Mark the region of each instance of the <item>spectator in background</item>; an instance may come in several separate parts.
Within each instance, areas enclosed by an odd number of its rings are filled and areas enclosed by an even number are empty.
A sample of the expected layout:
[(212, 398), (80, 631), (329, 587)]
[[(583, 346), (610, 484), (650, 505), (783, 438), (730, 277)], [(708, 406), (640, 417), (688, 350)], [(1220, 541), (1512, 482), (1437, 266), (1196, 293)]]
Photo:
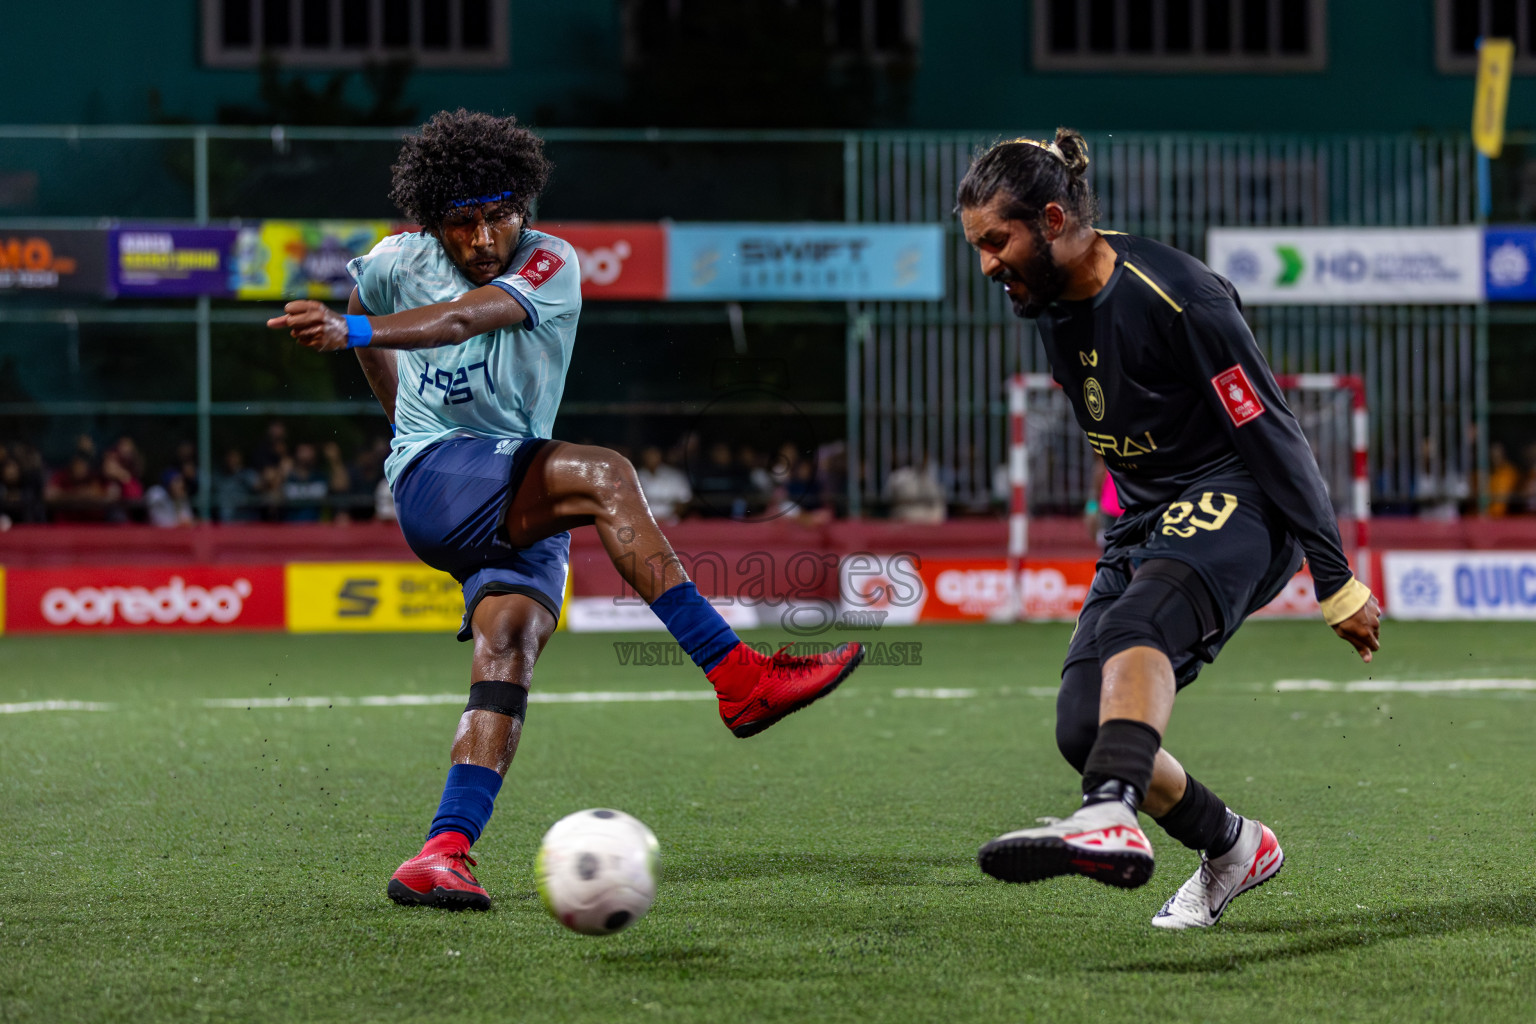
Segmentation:
[[(109, 521), (127, 523), (142, 507), (145, 496), (143, 483), (124, 461), (121, 451), (117, 445), (106, 451), (102, 458), (101, 475), (107, 490), (106, 499), (108, 503), (105, 516)], [(130, 449), (129, 458), (133, 455), (136, 450)]]
[(721, 440), (710, 445), (707, 458), (694, 476), (693, 487), (696, 505), (705, 516), (728, 516), (739, 519), (745, 516), (747, 509), (746, 491), (748, 484), (746, 476), (733, 460), (729, 445)]
[(1413, 493), (1415, 511), (1420, 518), (1439, 521), (1453, 521), (1459, 518), (1459, 510), (1469, 497), (1470, 485), (1466, 475), (1457, 473), (1440, 456), (1435, 437), (1424, 437), (1420, 443), (1418, 460), (1414, 468)]
[(192, 525), (195, 520), (185, 479), (178, 473), (169, 470), (159, 483), (151, 486), (145, 493), (144, 499), (149, 523), (155, 527), (172, 528)]
[(674, 523), (683, 515), (693, 498), (693, 492), (685, 473), (675, 467), (665, 463), (660, 449), (654, 446), (648, 446), (641, 452), (641, 466), (636, 473), (644, 496), (655, 518), (661, 523)]
[(1518, 466), (1508, 459), (1504, 445), (1496, 441), (1489, 444), (1490, 471), (1488, 484), (1489, 502), (1487, 513), (1490, 517), (1499, 518), (1507, 516), (1511, 511), (1511, 507), (1519, 492), (1522, 475)]
[(292, 461), (281, 483), (281, 498), (284, 509), (283, 520), (290, 522), (316, 522), (320, 520), (322, 507), (329, 491), (328, 479), (319, 466), (315, 446), (307, 441), (295, 445)]
[(377, 515), (378, 505), (377, 489), (380, 481), (384, 479), (383, 467), (390, 450), (389, 439), (376, 436), (370, 445), (361, 449), (354, 459), (349, 470), (346, 505), (354, 519), (366, 519)]
[(184, 490), (190, 495), (195, 495), (199, 492), (201, 485), (198, 455), (196, 443), (190, 440), (181, 440), (177, 445), (173, 463), (161, 472), (161, 484), (169, 490), (171, 478), (178, 475), (182, 478)]
[[(284, 465), (291, 457), (288, 443), (285, 423), (280, 420), (271, 420), (267, 426), (266, 439), (257, 449), (252, 460), (252, 467), (260, 473), (264, 473), (271, 468)], [(283, 472), (287, 471), (285, 466)]]
[(902, 467), (893, 471), (887, 481), (887, 487), (892, 519), (912, 523), (941, 523), (945, 521), (947, 513), (944, 491), (931, 455), (925, 457), (921, 465)]
[(350, 470), (342, 454), (339, 444), (333, 440), (325, 443), (320, 450), (325, 463), (324, 475), (326, 479), (327, 489), (325, 506), (331, 520), (344, 523), (351, 521), (351, 515), (346, 501), (350, 487)]
[(36, 449), (22, 442), (16, 442), (7, 446), (4, 454), (0, 454), (0, 513), (15, 523), (41, 523), (47, 520), (46, 506), (44, 498), (45, 473), (40, 455)]
[(225, 453), (222, 470), (214, 476), (212, 497), (219, 521), (223, 523), (248, 522), (257, 518), (256, 499), (260, 486), (260, 476), (255, 470), (246, 466), (243, 454), (238, 448), (230, 448)]
[(145, 475), (145, 459), (134, 438), (125, 433), (119, 436), (117, 440), (109, 451), (115, 454), (122, 467), (131, 475), (142, 482)]
[(51, 519), (57, 522), (100, 522), (105, 520), (109, 494), (107, 484), (94, 467), (85, 449), (78, 445), (67, 466), (55, 472), (48, 480), (44, 493)]

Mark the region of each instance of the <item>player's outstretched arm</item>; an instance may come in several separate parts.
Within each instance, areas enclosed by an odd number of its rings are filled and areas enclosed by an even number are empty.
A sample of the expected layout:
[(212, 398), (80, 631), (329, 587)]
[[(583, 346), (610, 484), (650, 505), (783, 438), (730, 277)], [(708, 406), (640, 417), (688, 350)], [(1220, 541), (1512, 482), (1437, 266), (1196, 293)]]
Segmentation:
[[(398, 381), (398, 373), (393, 350), (375, 349), (370, 346), (355, 347), (355, 352), (368, 382), (391, 424), (395, 422), (395, 409)], [(349, 296), (348, 315), (365, 315), (365, 310), (358, 291), (355, 287)]]
[(1347, 640), (1357, 651), (1364, 662), (1371, 663), (1374, 652), (1380, 649), (1379, 633), (1380, 625), (1380, 609), (1378, 601), (1373, 594), (1353, 616), (1332, 626), (1338, 635)]
[(267, 320), (268, 328), (288, 331), (300, 344), (322, 353), (353, 347), (368, 347), (382, 349), (409, 349), (432, 348), (460, 344), (478, 335), (521, 322), (528, 316), (522, 305), (500, 287), (489, 285), (472, 290), (452, 300), (383, 316), (341, 315), (315, 300), (297, 300), (286, 303), (283, 315)]

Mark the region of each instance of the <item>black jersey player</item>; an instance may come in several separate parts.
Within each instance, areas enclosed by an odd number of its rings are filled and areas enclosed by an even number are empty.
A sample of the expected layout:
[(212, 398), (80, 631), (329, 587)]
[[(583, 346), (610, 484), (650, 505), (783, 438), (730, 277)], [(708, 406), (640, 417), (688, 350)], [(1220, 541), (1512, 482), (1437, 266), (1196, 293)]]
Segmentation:
[(1270, 828), (1234, 813), (1160, 745), (1177, 691), (1210, 662), (1247, 616), (1271, 600), (1307, 559), (1326, 622), (1368, 661), (1379, 646), (1379, 606), (1369, 590), (1354, 578), (1343, 553), (1334, 513), (1312, 453), (1247, 326), (1231, 284), (1185, 253), (1147, 239), (1093, 229), (1096, 203), (1085, 176), (1089, 156), (1081, 134), (1061, 128), (1054, 141), (1012, 140), (992, 147), (974, 159), (957, 192), (962, 225), (987, 277), (1003, 286), (1017, 315), (1037, 320), (1053, 375), (1071, 401), (1077, 420), (1112, 473), (1126, 513), (1110, 532), (1065, 659), (1057, 708), (1057, 746), (1083, 777), (1084, 804), (1069, 817), (997, 837), (979, 851), (981, 869), (1005, 881), (1026, 882), (1075, 872), (1126, 889), (1144, 884), (1153, 874), (1153, 851), (1136, 818), (1144, 810), (1175, 839), (1202, 853), (1202, 865), (1152, 920), (1163, 928), (1215, 925), (1232, 898), (1270, 878), (1281, 866), (1283, 853)]

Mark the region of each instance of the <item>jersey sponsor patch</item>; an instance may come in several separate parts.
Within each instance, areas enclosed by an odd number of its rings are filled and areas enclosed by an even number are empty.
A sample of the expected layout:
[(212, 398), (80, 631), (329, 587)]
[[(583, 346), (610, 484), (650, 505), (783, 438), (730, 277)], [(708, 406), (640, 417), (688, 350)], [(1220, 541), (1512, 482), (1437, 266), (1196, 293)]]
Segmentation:
[(565, 260), (548, 249), (536, 248), (524, 265), (517, 271), (517, 275), (523, 277), (534, 290), (538, 288), (557, 273), (564, 265)]
[(1239, 364), (1212, 377), (1211, 381), (1235, 426), (1241, 426), (1263, 414), (1265, 410), (1244, 370)]

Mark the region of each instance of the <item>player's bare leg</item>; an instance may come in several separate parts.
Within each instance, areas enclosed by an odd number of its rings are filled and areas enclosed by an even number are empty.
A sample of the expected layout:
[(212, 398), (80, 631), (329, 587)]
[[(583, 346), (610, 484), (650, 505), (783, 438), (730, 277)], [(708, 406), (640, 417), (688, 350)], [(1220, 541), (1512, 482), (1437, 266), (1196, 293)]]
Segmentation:
[(453, 909), (489, 909), (489, 898), (469, 868), (476, 863), (468, 851), (490, 818), (493, 803), (518, 748), (534, 666), (556, 625), (554, 616), (541, 603), (521, 594), (490, 594), (481, 599), (471, 619), (474, 646), (469, 705), (461, 716), (451, 749), (449, 776), (439, 808), (422, 851), (401, 865), (388, 884), (389, 896), (402, 905), (424, 905)]
[(720, 699), (721, 718), (737, 737), (752, 736), (830, 692), (857, 666), (863, 655), (862, 644), (847, 643), (824, 655), (797, 658), (782, 651), (768, 658), (742, 643), (689, 580), (684, 567), (652, 516), (630, 461), (609, 449), (550, 441), (533, 455), (506, 516), (507, 531), (513, 547), (526, 546), (551, 535), (589, 524), (596, 529), (615, 568), (656, 613), (713, 684)]

